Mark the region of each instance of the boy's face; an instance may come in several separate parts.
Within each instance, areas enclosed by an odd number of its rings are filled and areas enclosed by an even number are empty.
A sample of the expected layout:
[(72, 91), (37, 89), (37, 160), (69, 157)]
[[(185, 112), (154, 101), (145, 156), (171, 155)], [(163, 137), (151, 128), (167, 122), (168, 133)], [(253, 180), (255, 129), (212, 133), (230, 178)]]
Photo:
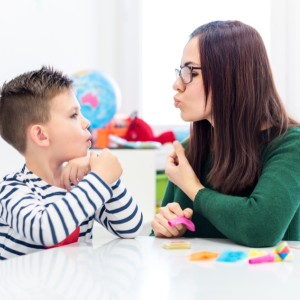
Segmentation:
[(58, 95), (51, 100), (50, 109), (50, 121), (45, 125), (49, 138), (49, 149), (51, 152), (51, 156), (53, 157), (61, 163), (72, 159), (86, 156), (91, 144), (91, 134), (87, 129), (91, 123), (80, 114), (80, 106), (73, 91), (69, 90)]

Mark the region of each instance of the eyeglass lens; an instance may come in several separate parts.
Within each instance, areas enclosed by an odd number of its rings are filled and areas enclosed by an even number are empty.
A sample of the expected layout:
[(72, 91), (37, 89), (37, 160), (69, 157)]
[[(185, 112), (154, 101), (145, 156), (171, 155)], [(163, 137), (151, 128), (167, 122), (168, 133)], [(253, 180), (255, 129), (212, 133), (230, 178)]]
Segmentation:
[(187, 67), (183, 67), (181, 70), (181, 76), (184, 83), (189, 83), (191, 80), (191, 70)]
[(188, 67), (184, 67), (182, 68), (180, 69), (182, 70), (175, 69), (175, 74), (177, 80), (180, 74), (183, 82), (184, 83), (189, 83), (191, 80), (191, 71)]

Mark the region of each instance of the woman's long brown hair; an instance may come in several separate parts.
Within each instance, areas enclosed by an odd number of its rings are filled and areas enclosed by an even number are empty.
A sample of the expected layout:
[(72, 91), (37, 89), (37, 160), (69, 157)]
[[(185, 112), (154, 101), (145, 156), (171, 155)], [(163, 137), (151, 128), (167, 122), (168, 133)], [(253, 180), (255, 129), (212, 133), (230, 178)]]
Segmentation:
[(300, 125), (290, 118), (287, 113), (276, 89), (268, 57), (262, 38), (254, 28), (238, 21), (217, 21), (199, 27), (191, 34), (190, 38), (198, 38), (203, 81), (205, 90), (206, 100), (211, 94), (213, 127), (207, 120), (195, 121), (192, 126), (190, 142), (187, 148), (187, 158), (201, 181), (201, 170), (211, 150), (212, 168), (207, 177), (213, 188), (224, 194), (236, 195), (243, 190), (257, 182), (261, 173), (261, 155), (260, 150), (262, 146), (261, 133), (263, 126), (273, 127), (265, 142), (267, 144), (278, 135), (285, 134), (289, 127)]

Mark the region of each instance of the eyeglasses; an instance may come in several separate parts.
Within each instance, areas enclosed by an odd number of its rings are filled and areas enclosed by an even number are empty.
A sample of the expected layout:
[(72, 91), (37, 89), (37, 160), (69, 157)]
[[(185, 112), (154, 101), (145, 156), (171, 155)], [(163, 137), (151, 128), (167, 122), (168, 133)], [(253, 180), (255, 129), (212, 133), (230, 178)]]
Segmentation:
[(188, 84), (188, 83), (192, 82), (193, 77), (192, 74), (193, 69), (201, 69), (203, 68), (199, 67), (183, 66), (185, 67), (180, 67), (180, 70), (176, 69), (175, 68), (175, 73), (176, 81), (179, 76), (180, 76), (182, 81), (184, 84)]

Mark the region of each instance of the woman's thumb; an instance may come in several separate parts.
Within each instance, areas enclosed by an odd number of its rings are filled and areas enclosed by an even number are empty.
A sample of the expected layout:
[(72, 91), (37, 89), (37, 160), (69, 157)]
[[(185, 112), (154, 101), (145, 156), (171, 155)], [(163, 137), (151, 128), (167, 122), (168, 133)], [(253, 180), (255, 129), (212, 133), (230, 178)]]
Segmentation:
[(176, 153), (179, 161), (181, 161), (185, 159), (186, 159), (185, 154), (185, 150), (179, 141), (174, 141), (173, 143), (175, 150)]
[(193, 214), (193, 210), (189, 208), (186, 208), (183, 212), (184, 216), (188, 219), (191, 219)]

